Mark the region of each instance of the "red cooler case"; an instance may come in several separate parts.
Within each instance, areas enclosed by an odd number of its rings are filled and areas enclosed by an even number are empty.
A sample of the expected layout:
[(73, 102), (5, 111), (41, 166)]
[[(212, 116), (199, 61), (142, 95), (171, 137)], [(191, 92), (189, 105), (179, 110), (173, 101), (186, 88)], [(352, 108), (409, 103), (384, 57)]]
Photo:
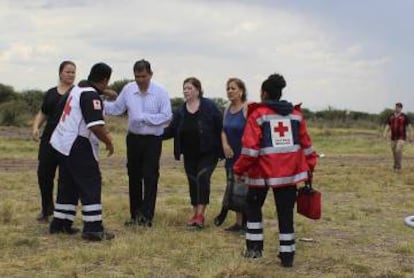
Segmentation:
[(302, 215), (308, 218), (317, 220), (321, 218), (321, 202), (322, 200), (320, 191), (313, 189), (311, 185), (306, 185), (298, 189), (297, 204), (297, 212)]

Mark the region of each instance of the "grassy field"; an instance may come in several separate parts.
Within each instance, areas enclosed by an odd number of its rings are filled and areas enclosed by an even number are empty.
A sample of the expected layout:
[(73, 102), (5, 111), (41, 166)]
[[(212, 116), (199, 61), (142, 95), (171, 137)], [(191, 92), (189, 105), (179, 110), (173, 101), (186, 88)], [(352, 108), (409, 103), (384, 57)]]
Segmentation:
[[(414, 229), (404, 225), (403, 218), (414, 213), (414, 146), (406, 146), (402, 173), (394, 173), (391, 169), (391, 155), (388, 145), (380, 136), (381, 130), (333, 129), (310, 129), (316, 149), (327, 156), (320, 161), (315, 174), (315, 187), (323, 193), (323, 215), (321, 220), (314, 221), (295, 214), (296, 238), (296, 259), (293, 269), (282, 269), (276, 256), (278, 252), (278, 233), (273, 200), (269, 194), (264, 207), (265, 223), (265, 250), (263, 258), (255, 261), (247, 260), (240, 256), (244, 246), (244, 237), (223, 232), (223, 228), (233, 223), (235, 216), (231, 213), (221, 228), (215, 227), (212, 220), (219, 211), (225, 183), (225, 174), (221, 162), (213, 175), (211, 202), (207, 215), (207, 227), (200, 231), (188, 229), (185, 224), (190, 214), (187, 184), (182, 163), (172, 160), (172, 141), (164, 142), (161, 166), (161, 174), (155, 219), (152, 228), (126, 228), (123, 224), (129, 215), (127, 178), (125, 169), (124, 122), (118, 119), (109, 119), (115, 140), (116, 154), (110, 158), (102, 157), (104, 225), (117, 234), (112, 242), (92, 243), (83, 241), (80, 236), (49, 235), (47, 225), (37, 223), (34, 219), (39, 210), (39, 195), (36, 178), (36, 165), (37, 145), (29, 140), (29, 130), (0, 128), (0, 277), (379, 277), (414, 277)], [(81, 228), (80, 209), (75, 225)], [(302, 241), (303, 238), (313, 238), (312, 242)]]

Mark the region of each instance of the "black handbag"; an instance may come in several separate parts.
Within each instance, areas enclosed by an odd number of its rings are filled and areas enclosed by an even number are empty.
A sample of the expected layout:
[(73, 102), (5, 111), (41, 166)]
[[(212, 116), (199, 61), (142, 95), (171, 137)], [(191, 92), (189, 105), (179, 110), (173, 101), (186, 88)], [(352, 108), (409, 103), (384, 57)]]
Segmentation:
[(232, 176), (230, 177), (228, 182), (231, 189), (231, 193), (229, 203), (229, 209), (237, 211), (244, 211), (244, 210), (246, 206), (246, 200), (247, 196), (248, 188), (242, 180), (235, 180), (232, 172), (229, 176)]
[(224, 222), (227, 215), (228, 210), (231, 210), (239, 212), (244, 212), (247, 204), (246, 198), (247, 200), (248, 187), (241, 181), (236, 181), (234, 178), (234, 173), (230, 170), (227, 174), (227, 179), (225, 193), (223, 197), (222, 208), (218, 216), (215, 217), (214, 222), (216, 226), (220, 226)]

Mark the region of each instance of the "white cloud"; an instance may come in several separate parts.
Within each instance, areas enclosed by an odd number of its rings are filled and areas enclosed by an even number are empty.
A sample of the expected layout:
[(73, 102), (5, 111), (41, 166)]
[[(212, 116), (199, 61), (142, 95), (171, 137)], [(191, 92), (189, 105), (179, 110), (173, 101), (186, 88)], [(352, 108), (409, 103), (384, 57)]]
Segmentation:
[[(135, 60), (145, 58), (152, 62), (156, 79), (168, 87), (172, 96), (181, 96), (181, 81), (188, 76), (198, 76), (201, 80), (208, 97), (225, 97), (225, 82), (229, 77), (238, 76), (245, 80), (248, 86), (250, 99), (258, 100), (260, 84), (269, 74), (278, 71), (287, 77), (286, 98), (296, 102), (304, 102), (304, 106), (314, 109), (332, 107), (377, 111), (383, 108), (386, 96), (384, 69), (391, 61), (391, 57), (385, 55), (367, 58), (364, 44), (357, 41), (343, 42), (338, 31), (309, 16), (267, 6), (242, 4), (230, 1), (117, 1), (113, 0), (99, 1), (8, 1), (0, 5), (0, 30), (4, 35), (0, 47), (0, 82), (13, 86), (17, 89), (32, 88), (46, 89), (55, 84), (58, 64), (65, 59), (73, 59), (78, 67), (78, 79), (85, 77), (91, 65), (97, 61), (108, 62), (114, 69), (113, 80), (132, 77), (132, 66)], [(375, 102), (369, 101), (374, 96)]]

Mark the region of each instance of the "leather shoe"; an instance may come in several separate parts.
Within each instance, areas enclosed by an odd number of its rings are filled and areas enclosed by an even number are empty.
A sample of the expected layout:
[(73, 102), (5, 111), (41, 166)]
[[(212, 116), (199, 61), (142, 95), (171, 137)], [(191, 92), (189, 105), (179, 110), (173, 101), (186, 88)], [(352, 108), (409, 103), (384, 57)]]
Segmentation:
[(82, 238), (86, 240), (92, 241), (96, 241), (111, 240), (115, 238), (115, 237), (114, 233), (106, 231), (103, 231), (99, 232), (83, 232), (82, 234)]
[(80, 230), (79, 228), (73, 227), (63, 227), (57, 228), (53, 227), (55, 228), (50, 228), (50, 231), (49, 229), (50, 234), (59, 234), (59, 233), (71, 235), (77, 234)]
[(39, 213), (37, 217), (36, 218), (37, 221), (41, 223), (47, 223), (49, 222), (49, 218), (48, 216), (43, 214), (44, 213)]

